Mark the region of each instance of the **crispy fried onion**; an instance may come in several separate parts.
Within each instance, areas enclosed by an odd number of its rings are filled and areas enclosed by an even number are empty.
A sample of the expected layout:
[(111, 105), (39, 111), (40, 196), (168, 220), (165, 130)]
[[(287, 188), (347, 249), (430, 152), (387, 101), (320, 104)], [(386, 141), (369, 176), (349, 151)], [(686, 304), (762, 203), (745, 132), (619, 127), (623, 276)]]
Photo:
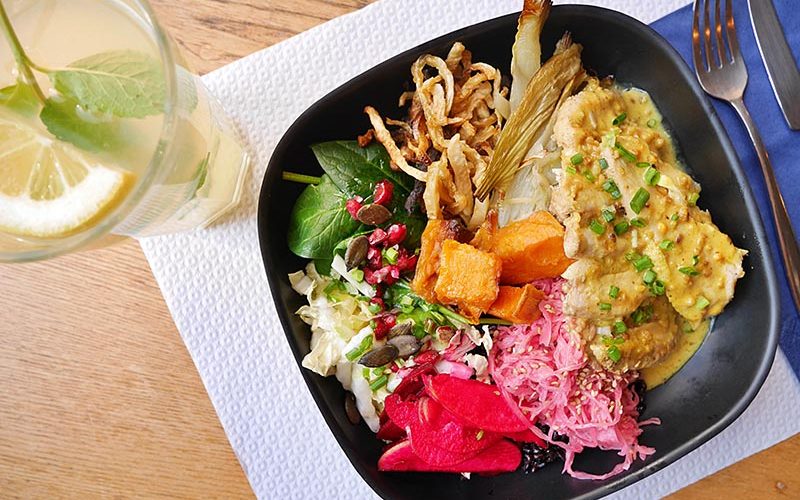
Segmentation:
[[(388, 119), (384, 121), (376, 110), (368, 105), (365, 109), (374, 130), (375, 139), (385, 147), (395, 168), (426, 184), (423, 199), (428, 218), (435, 219), (459, 216), (471, 227), (477, 227), (485, 218), (487, 205), (474, 199), (474, 178), (486, 169), (491, 159), (503, 121), (508, 115), (507, 89), (502, 87), (500, 71), (486, 63), (472, 63), (470, 52), (458, 41), (452, 47), (445, 59), (429, 54), (421, 56), (410, 68), (415, 90), (402, 93), (399, 99), (399, 106), (408, 106), (408, 113), (403, 121)], [(392, 133), (387, 129), (387, 125), (393, 127)]]

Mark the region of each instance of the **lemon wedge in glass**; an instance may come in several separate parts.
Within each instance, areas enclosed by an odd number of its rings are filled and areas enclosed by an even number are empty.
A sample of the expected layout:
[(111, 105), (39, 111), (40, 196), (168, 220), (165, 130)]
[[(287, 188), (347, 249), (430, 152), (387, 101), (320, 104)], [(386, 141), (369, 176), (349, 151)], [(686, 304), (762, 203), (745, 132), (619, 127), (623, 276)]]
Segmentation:
[(64, 236), (74, 233), (98, 221), (118, 204), (125, 196), (133, 184), (135, 176), (129, 172), (99, 164), (79, 149), (51, 138), (24, 124), (0, 118), (0, 231), (22, 236), (44, 237), (48, 238)]

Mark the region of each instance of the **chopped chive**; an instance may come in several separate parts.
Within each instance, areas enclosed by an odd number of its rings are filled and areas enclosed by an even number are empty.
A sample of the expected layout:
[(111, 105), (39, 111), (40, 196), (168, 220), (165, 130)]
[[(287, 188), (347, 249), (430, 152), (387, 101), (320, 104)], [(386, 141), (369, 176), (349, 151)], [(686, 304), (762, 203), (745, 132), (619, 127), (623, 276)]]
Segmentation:
[(350, 276), (358, 282), (362, 282), (364, 278), (364, 274), (363, 270), (359, 269), (354, 269), (350, 271)]
[(612, 222), (615, 216), (615, 212), (611, 210), (605, 208), (602, 212), (602, 218), (607, 222)]
[(383, 250), (383, 257), (388, 263), (393, 265), (397, 263), (398, 258), (399, 254), (397, 250), (391, 247)]
[(675, 245), (674, 241), (667, 239), (660, 241), (659, 246), (660, 248), (665, 251), (669, 251), (673, 249)]
[(604, 190), (611, 195), (612, 199), (621, 199), (621, 193), (616, 183), (612, 180), (609, 179), (604, 182), (602, 186)]
[(642, 256), (633, 262), (633, 264), (636, 270), (640, 272), (650, 269), (653, 265), (652, 260), (647, 256)]
[(573, 174), (573, 175), (577, 173), (577, 171), (574, 166), (568, 165), (570, 166), (565, 167), (565, 169), (569, 174)]
[(685, 266), (679, 268), (678, 271), (688, 276), (696, 276), (700, 274), (698, 270), (693, 266)]
[(608, 358), (614, 362), (618, 362), (621, 358), (621, 354), (617, 346), (610, 346), (612, 347), (608, 347), (607, 352)]
[(697, 265), (699, 262), (699, 257), (698, 255), (694, 255), (692, 259), (693, 261), (693, 265)]
[(650, 197), (650, 193), (645, 189), (640, 187), (634, 195), (630, 202), (630, 206), (634, 213), (638, 214), (644, 208)]
[(373, 342), (373, 335), (367, 335), (355, 348), (346, 353), (346, 357), (348, 361), (354, 361), (359, 358), (363, 355), (365, 351), (371, 347)]
[(670, 216), (670, 220), (673, 222), (674, 222), (678, 221), (679, 217), (678, 212), (674, 213)]
[(697, 309), (701, 309), (701, 310), (706, 308), (710, 305), (710, 301), (708, 299), (701, 295), (696, 300), (695, 305)]
[(644, 173), (644, 179), (647, 184), (651, 186), (656, 186), (660, 179), (661, 175), (659, 171), (655, 168), (650, 165)]
[(614, 147), (619, 153), (622, 158), (627, 161), (634, 164), (637, 160), (636, 156), (625, 148), (620, 143), (616, 142)]
[(655, 272), (649, 269), (644, 273), (642, 278), (644, 283), (649, 285), (655, 282), (657, 276)]
[(684, 322), (682, 326), (682, 329), (684, 333), (690, 333), (694, 332), (694, 329), (689, 322)]
[(598, 235), (602, 235), (605, 231), (605, 226), (599, 222), (595, 219), (592, 219), (589, 224), (589, 228), (595, 233)]
[(664, 295), (666, 287), (663, 281), (656, 279), (650, 286), (650, 290), (654, 295), (659, 296)]
[(594, 182), (596, 178), (593, 173), (589, 170), (585, 170), (583, 173), (583, 176), (590, 182)]
[(630, 262), (634, 262), (637, 261), (642, 258), (642, 256), (633, 250), (632, 252), (630, 252), (625, 255), (625, 259)]
[(362, 375), (364, 379), (368, 381), (370, 377), (371, 370), (370, 369), (365, 367), (365, 368), (362, 369)]
[(384, 374), (372, 382), (369, 387), (373, 392), (378, 390), (385, 386), (388, 382), (388, 376)]
[(657, 124), (657, 122), (656, 120), (651, 118), (651, 119), (647, 121), (646, 125), (650, 128), (654, 128)]
[(690, 194), (687, 200), (689, 205), (691, 206), (695, 206), (699, 198), (699, 193), (694, 193)]
[(405, 295), (400, 299), (399, 304), (401, 305), (408, 306), (412, 306), (414, 303), (414, 299), (409, 295)]
[(645, 227), (647, 224), (647, 220), (643, 218), (638, 217), (634, 217), (636, 218), (631, 219), (630, 223), (631, 225), (636, 227), (641, 228)]
[(613, 125), (618, 125), (624, 121), (627, 117), (627, 113), (623, 112), (622, 113), (615, 117), (612, 122)]
[(648, 162), (637, 162), (636, 165), (636, 167), (641, 168), (647, 168), (652, 166), (652, 164)]
[(628, 231), (630, 224), (626, 221), (622, 221), (614, 226), (614, 230), (615, 234), (620, 235), (621, 235)]
[(572, 165), (578, 165), (582, 163), (583, 161), (583, 156), (581, 153), (577, 153), (571, 157), (570, 161)]
[(601, 169), (604, 170), (610, 167), (606, 159), (604, 158), (600, 158), (598, 162)]
[(622, 321), (616, 321), (614, 324), (614, 331), (617, 333), (624, 333), (627, 331), (627, 327), (625, 323)]
[(613, 285), (612, 285), (609, 290), (608, 295), (612, 298), (616, 299), (619, 296), (620, 290), (617, 286)]
[(609, 311), (612, 309), (612, 305), (610, 303), (602, 302), (601, 302), (597, 305), (599, 305), (599, 309), (602, 311)]

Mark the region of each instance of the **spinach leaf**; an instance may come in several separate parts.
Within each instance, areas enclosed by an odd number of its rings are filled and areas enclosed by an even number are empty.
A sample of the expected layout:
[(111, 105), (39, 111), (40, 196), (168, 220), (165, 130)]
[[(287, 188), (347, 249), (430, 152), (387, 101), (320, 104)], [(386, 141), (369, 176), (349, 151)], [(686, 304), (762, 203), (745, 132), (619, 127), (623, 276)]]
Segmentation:
[(345, 207), (346, 199), (333, 182), (329, 176), (323, 175), (321, 181), (318, 185), (308, 185), (297, 200), (290, 216), (288, 235), (288, 245), (292, 252), (299, 256), (314, 259), (330, 259), (334, 248), (343, 239), (357, 231), (361, 225), (358, 221), (352, 219)]
[(357, 196), (365, 197), (372, 193), (372, 189), (376, 183), (384, 179), (392, 181), (395, 186), (395, 197), (399, 198), (407, 196), (413, 188), (414, 180), (401, 171), (395, 171), (391, 169), (389, 155), (381, 144), (375, 142), (362, 149), (356, 141), (331, 141), (316, 144), (312, 146), (312, 150), (323, 169), (330, 177), (334, 184), (348, 197)]

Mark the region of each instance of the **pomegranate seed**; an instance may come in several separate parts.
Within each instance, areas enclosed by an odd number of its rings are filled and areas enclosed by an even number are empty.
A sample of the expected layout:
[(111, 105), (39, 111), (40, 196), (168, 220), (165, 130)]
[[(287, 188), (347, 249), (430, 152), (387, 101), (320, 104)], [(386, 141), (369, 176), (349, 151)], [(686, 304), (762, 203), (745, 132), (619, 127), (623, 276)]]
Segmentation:
[(363, 198), (359, 196), (355, 197), (347, 200), (346, 205), (346, 209), (350, 215), (353, 219), (357, 219), (357, 213), (362, 206)]
[(374, 335), (376, 340), (380, 340), (386, 337), (389, 332), (391, 328), (384, 320), (378, 319), (376, 322), (374, 330)]
[(374, 203), (382, 205), (387, 205), (391, 200), (393, 195), (394, 185), (390, 181), (386, 180), (382, 180), (376, 184), (373, 195)]
[(376, 296), (377, 297), (373, 297), (370, 301), (371, 303), (376, 304), (380, 306), (381, 310), (385, 310), (385, 304), (384, 300), (380, 297)]
[(393, 224), (388, 227), (387, 233), (386, 246), (392, 246), (400, 243), (406, 238), (407, 232), (407, 228), (405, 224)]
[(439, 356), (436, 351), (429, 350), (421, 353), (414, 357), (414, 360), (417, 365), (421, 365), (433, 362), (437, 360)]
[(414, 270), (419, 256), (413, 254), (409, 255), (405, 253), (400, 253), (402, 254), (398, 257), (397, 266), (401, 271), (409, 271)]
[(386, 240), (388, 236), (387, 232), (380, 228), (376, 228), (369, 236), (369, 241), (370, 245), (377, 245), (382, 243)]
[(385, 322), (390, 328), (395, 326), (396, 324), (396, 316), (392, 314), (387, 314), (383, 319)]
[(378, 270), (381, 266), (382, 260), (382, 256), (381, 252), (378, 248), (374, 247), (370, 247), (367, 254), (368, 266), (373, 270)]

